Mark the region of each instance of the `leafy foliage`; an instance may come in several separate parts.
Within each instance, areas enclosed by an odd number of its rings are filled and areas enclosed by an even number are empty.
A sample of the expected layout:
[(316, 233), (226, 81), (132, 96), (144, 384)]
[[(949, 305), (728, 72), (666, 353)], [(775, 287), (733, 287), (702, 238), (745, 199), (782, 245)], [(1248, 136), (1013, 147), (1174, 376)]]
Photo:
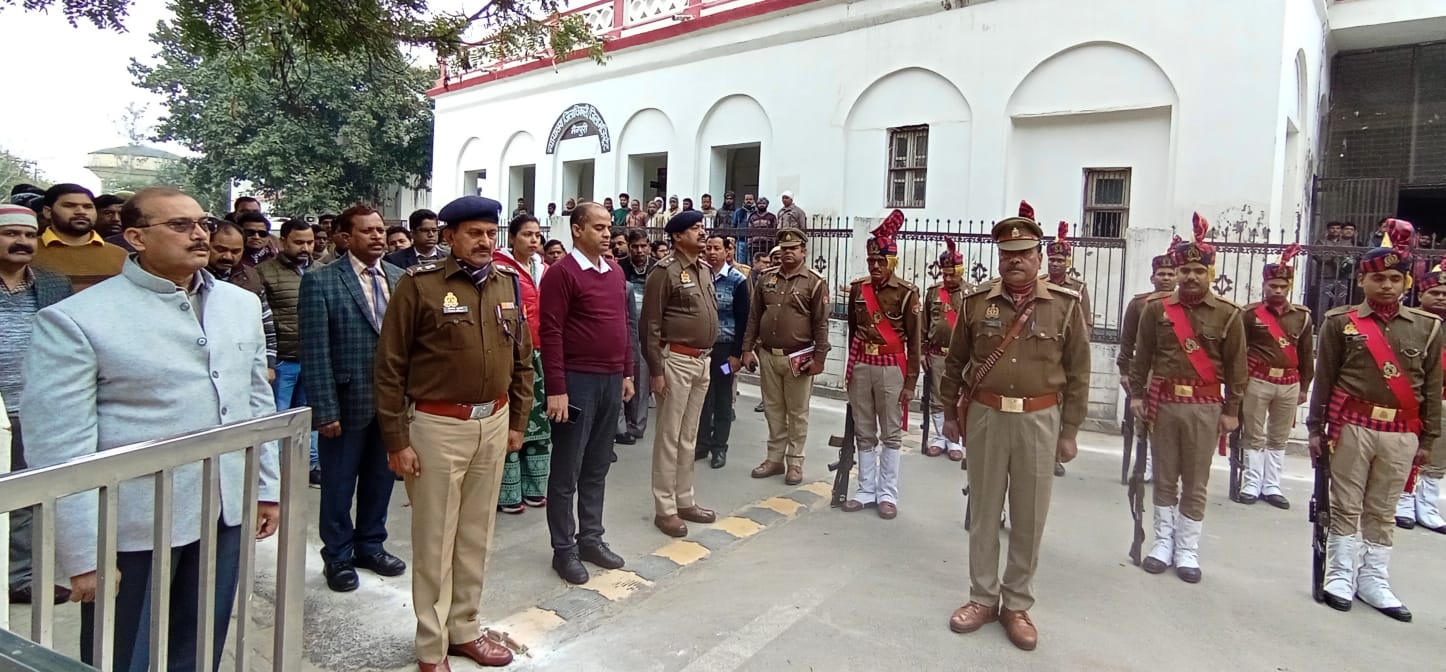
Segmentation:
[(418, 185), (430, 177), (433, 116), (426, 90), (435, 79), (435, 72), (411, 67), (394, 45), (386, 52), (325, 55), (297, 51), (294, 69), (286, 71), (270, 67), (277, 56), (268, 44), (209, 54), (192, 49), (176, 24), (161, 22), (151, 37), (160, 50), (153, 65), (132, 61), (131, 70), (138, 86), (163, 97), (166, 110), (157, 127), (157, 140), (178, 142), (200, 155), (183, 166), (190, 187), (224, 184), (227, 179), (247, 180), (282, 212), (299, 214), (333, 209), (358, 200), (381, 205), (385, 192), (399, 184)]
[(26, 183), (45, 188), (49, 187), (50, 183), (34, 164), (7, 150), (0, 148), (0, 199), (8, 199), (11, 190), (16, 184)]

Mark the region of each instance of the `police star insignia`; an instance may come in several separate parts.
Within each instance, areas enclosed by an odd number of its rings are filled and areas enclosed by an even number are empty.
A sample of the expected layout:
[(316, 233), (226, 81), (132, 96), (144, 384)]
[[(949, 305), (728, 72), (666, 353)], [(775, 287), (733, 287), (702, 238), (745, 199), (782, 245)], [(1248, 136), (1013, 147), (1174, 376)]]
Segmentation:
[(691, 276), (688, 271), (685, 270), (680, 272), (680, 281), (686, 283), (691, 281)]
[(1394, 254), (1388, 254), (1383, 258), (1383, 262), (1385, 266), (1389, 268), (1398, 264), (1400, 260), (1398, 256)]
[(1387, 379), (1392, 379), (1401, 376), (1401, 371), (1393, 362), (1387, 362), (1382, 366), (1381, 370), (1383, 377)]
[(1188, 354), (1192, 354), (1200, 349), (1200, 347), (1194, 338), (1187, 338), (1184, 342), (1184, 351)]
[(1289, 340), (1286, 336), (1281, 336), (1277, 342), (1279, 346), (1283, 349), (1288, 347), (1291, 345)]
[(998, 305), (994, 303), (990, 303), (985, 311), (985, 317), (988, 319), (995, 319), (999, 317), (1000, 313)]
[(1359, 330), (1353, 322), (1347, 322), (1343, 328), (1343, 334), (1348, 335), (1359, 335)]

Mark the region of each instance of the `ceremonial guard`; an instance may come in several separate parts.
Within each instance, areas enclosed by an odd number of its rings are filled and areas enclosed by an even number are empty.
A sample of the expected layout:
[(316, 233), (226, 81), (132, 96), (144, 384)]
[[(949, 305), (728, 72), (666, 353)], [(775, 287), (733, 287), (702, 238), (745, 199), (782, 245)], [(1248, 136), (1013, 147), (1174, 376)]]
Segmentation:
[(827, 283), (822, 275), (807, 265), (807, 236), (802, 229), (783, 229), (777, 235), (780, 265), (765, 269), (754, 267), (752, 277), (752, 292), (743, 345), (743, 364), (751, 369), (758, 367), (763, 409), (769, 430), (766, 459), (750, 472), (753, 478), (765, 478), (785, 473), (786, 485), (798, 485), (802, 480), (813, 377), (822, 372), (830, 349), (828, 334), (830, 309)]
[(412, 511), (413, 601), (417, 621), (415, 645), (421, 671), (448, 670), (447, 655), (465, 656), (486, 667), (510, 664), (513, 653), (484, 635), (479, 620), (484, 574), (493, 532), (505, 454), (521, 449), (534, 392), (533, 344), (522, 306), (520, 281), (513, 267), (493, 262), (501, 203), (477, 196), (466, 196), (449, 203), (439, 214), (451, 253), (445, 260), (412, 267), (396, 286), (382, 328), (374, 367), (377, 409), (391, 469), (404, 478)]
[[(1092, 326), (1092, 313), (1087, 286), (1083, 281), (1068, 274), (1071, 269), (1073, 246), (1068, 240), (1069, 223), (1060, 220), (1055, 239), (1046, 246), (1048, 282), (1069, 289), (1079, 295), (1081, 308), (1087, 329)], [(1027, 203), (1022, 201), (1020, 209), (1021, 216), (1033, 219), (1033, 209)], [(1066, 471), (1062, 463), (1057, 463), (1054, 468), (1054, 476), (1063, 477)]]
[(1246, 452), (1246, 469), (1238, 500), (1242, 504), (1252, 504), (1261, 499), (1280, 509), (1291, 508), (1280, 486), (1286, 445), (1299, 406), (1305, 402), (1314, 374), (1314, 330), (1309, 308), (1290, 302), (1294, 274), (1291, 262), (1301, 248), (1293, 243), (1285, 249), (1279, 263), (1266, 264), (1263, 273), (1265, 284), (1263, 301), (1245, 306), (1243, 317), (1245, 329), (1249, 378), (1244, 396), (1241, 433)]
[(1170, 252), (1177, 268), (1178, 287), (1173, 295), (1146, 304), (1141, 314), (1131, 372), (1131, 411), (1150, 424), (1150, 447), (1154, 457), (1154, 542), (1142, 565), (1148, 573), (1159, 574), (1174, 563), (1178, 577), (1191, 584), (1201, 581), (1198, 557), (1211, 463), (1215, 450), (1239, 425), (1239, 413), (1247, 377), (1242, 311), (1239, 306), (1210, 292), (1216, 249), (1203, 241), (1209, 224), (1197, 213), (1193, 220), (1194, 240), (1175, 245)]
[(866, 245), (869, 276), (851, 282), (848, 295), (849, 356), (845, 381), (855, 427), (859, 480), (856, 492), (842, 507), (845, 512), (856, 512), (877, 504), (879, 517), (889, 521), (897, 515), (899, 466), (902, 432), (907, 422), (908, 406), (919, 375), (919, 293), (916, 287), (896, 276), (897, 246), (894, 237), (904, 223), (904, 213), (896, 209), (872, 233)]
[(655, 527), (671, 537), (687, 536), (686, 522), (711, 523), (717, 518), (714, 512), (696, 504), (693, 491), (694, 457), (702, 406), (708, 389), (710, 352), (718, 336), (719, 322), (711, 270), (701, 257), (706, 238), (702, 212), (694, 210), (673, 215), (664, 227), (672, 242), (672, 254), (660, 261), (647, 278), (639, 328), (643, 355), (652, 374), (651, 389), (658, 400), (653, 459), (652, 483), (655, 506)]
[[(1152, 258), (1152, 274), (1150, 280), (1154, 289), (1134, 296), (1128, 303), (1123, 316), (1121, 326), (1121, 337), (1116, 360), (1120, 376), (1120, 383), (1126, 394), (1126, 408), (1129, 408), (1129, 378), (1138, 335), (1139, 319), (1145, 305), (1151, 301), (1162, 299), (1170, 295), (1176, 288), (1176, 272), (1174, 262), (1168, 253)], [(1151, 482), (1153, 471), (1153, 458), (1147, 450), (1145, 469), (1143, 477), (1145, 482)], [(1128, 422), (1124, 424), (1134, 427), (1133, 416), (1127, 409)], [(1127, 441), (1133, 441), (1134, 436), (1126, 436)], [(1143, 431), (1142, 427), (1134, 431)], [(1176, 237), (1176, 244), (1180, 240)]]
[(1308, 423), (1312, 456), (1330, 455), (1330, 520), (1323, 601), (1337, 610), (1348, 611), (1357, 598), (1396, 620), (1411, 621), (1411, 613), (1391, 591), (1388, 570), (1393, 540), (1392, 513), (1412, 464), (1424, 464), (1441, 432), (1442, 350), (1439, 318), (1429, 313), (1400, 305), (1410, 286), (1411, 260), (1409, 242), (1415, 233), (1407, 221), (1387, 219), (1382, 244), (1363, 255), (1357, 265), (1365, 300), (1362, 304), (1331, 309), (1323, 321)]
[[(968, 477), (971, 504), (969, 546), (970, 601), (951, 615), (950, 628), (956, 633), (968, 633), (1000, 620), (1011, 642), (1023, 650), (1034, 650), (1039, 635), (1027, 612), (1034, 605), (1033, 582), (1051, 497), (1053, 464), (1071, 461), (1077, 452), (1076, 437), (1087, 411), (1090, 374), (1089, 336), (1078, 295), (1040, 278), (1042, 230), (1031, 218), (1011, 216), (995, 225), (992, 232), (999, 250), (999, 278), (967, 293), (944, 366), (941, 387), (947, 437), (957, 443), (964, 433), (970, 454)], [(1009, 547), (1002, 583), (999, 572), (1001, 514), (1007, 494), (1010, 505)]]
[[(1446, 521), (1442, 518), (1439, 507), (1441, 480), (1446, 474), (1446, 446), (1439, 435), (1431, 448), (1430, 461), (1413, 469), (1398, 503), (1396, 515), (1396, 525), (1405, 529), (1411, 529), (1417, 525), (1446, 535)], [(1439, 265), (1419, 279), (1417, 286), (1420, 309), (1446, 320), (1446, 273)], [(1446, 367), (1446, 354), (1441, 363)]]
[(930, 393), (930, 419), (934, 424), (935, 433), (923, 451), (926, 456), (936, 457), (947, 452), (949, 459), (957, 462), (965, 459), (963, 444), (948, 439), (943, 431), (944, 413), (944, 402), (940, 387), (953, 332), (960, 316), (966, 290), (962, 281), (965, 268), (963, 255), (957, 251), (955, 243), (952, 239), (946, 241), (946, 251), (939, 256), (940, 282), (930, 287), (924, 294), (924, 338), (925, 354), (922, 363), (929, 375)]

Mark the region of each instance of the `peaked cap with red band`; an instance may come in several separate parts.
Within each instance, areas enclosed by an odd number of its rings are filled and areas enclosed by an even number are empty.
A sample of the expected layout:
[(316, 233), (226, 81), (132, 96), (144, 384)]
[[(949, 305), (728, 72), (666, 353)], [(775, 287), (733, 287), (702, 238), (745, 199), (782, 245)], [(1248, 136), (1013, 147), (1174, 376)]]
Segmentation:
[(1301, 251), (1301, 246), (1297, 243), (1292, 243), (1283, 250), (1279, 262), (1265, 264), (1263, 270), (1263, 277), (1266, 282), (1273, 279), (1293, 280), (1294, 270), (1291, 262)]
[(891, 257), (897, 255), (897, 243), (894, 236), (901, 230), (906, 218), (900, 209), (895, 209), (886, 217), (882, 223), (871, 232), (871, 237), (866, 244), (867, 254)]
[(954, 239), (946, 239), (946, 250), (939, 257), (939, 265), (941, 269), (948, 268), (955, 268), (962, 272), (964, 263), (964, 258), (962, 254), (958, 252)]
[(1379, 246), (1362, 255), (1357, 268), (1361, 274), (1392, 270), (1396, 270), (1411, 278), (1412, 259), (1410, 254), (1415, 238), (1414, 227), (1409, 221), (1391, 218), (1385, 221), (1382, 240)]
[(1207, 220), (1198, 213), (1194, 213), (1192, 219), (1193, 240), (1180, 242), (1172, 246), (1169, 254), (1176, 267), (1191, 263), (1198, 263), (1208, 267), (1214, 267), (1216, 252), (1215, 248), (1204, 241), (1209, 225)]
[(1021, 251), (1037, 248), (1044, 237), (1042, 229), (1034, 219), (1034, 209), (1025, 201), (1021, 200), (1018, 211), (1018, 216), (1006, 218), (996, 223), (991, 232), (999, 249), (1007, 251)]

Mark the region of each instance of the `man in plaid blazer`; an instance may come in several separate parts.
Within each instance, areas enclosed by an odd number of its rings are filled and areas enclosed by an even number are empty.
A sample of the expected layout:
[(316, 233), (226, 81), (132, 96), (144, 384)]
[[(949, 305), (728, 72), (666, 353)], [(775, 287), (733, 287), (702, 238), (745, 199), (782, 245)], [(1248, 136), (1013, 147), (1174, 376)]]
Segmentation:
[[(320, 432), (319, 450), (321, 486), (319, 529), (328, 587), (341, 593), (358, 588), (357, 566), (384, 576), (396, 576), (405, 571), (405, 563), (384, 550), (388, 506), (395, 480), (389, 469), (375, 410), (373, 387), (373, 358), (386, 305), (403, 270), (381, 260), (385, 250), (385, 226), (379, 213), (364, 206), (354, 206), (336, 217), (337, 232), (347, 233), (346, 257), (302, 277), (298, 317), (301, 339), (301, 378), (313, 411), (313, 425)], [(354, 523), (351, 504), (355, 495), (357, 507)]]

